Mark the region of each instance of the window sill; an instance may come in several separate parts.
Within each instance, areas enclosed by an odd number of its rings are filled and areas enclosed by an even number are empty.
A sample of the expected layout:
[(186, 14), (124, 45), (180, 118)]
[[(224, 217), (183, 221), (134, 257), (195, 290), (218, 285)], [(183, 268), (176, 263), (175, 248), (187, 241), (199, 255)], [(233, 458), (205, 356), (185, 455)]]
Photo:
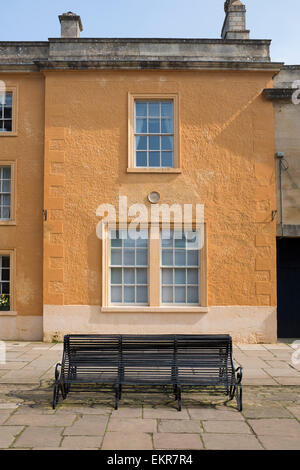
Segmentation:
[(209, 310), (208, 307), (195, 306), (191, 307), (185, 307), (181, 306), (177, 307), (164, 306), (156, 307), (147, 306), (143, 307), (127, 306), (110, 306), (106, 307), (101, 307), (101, 312), (104, 313), (123, 313), (121, 312), (128, 313), (208, 313)]
[(17, 316), (17, 312), (15, 311), (1, 311), (0, 309), (0, 317), (3, 316)]
[(127, 173), (162, 173), (175, 174), (179, 174), (183, 171), (179, 168), (127, 168)]
[(15, 137), (19, 134), (16, 132), (0, 132), (0, 138), (3, 137)]
[(17, 223), (13, 220), (0, 220), (0, 226), (15, 226), (16, 224)]

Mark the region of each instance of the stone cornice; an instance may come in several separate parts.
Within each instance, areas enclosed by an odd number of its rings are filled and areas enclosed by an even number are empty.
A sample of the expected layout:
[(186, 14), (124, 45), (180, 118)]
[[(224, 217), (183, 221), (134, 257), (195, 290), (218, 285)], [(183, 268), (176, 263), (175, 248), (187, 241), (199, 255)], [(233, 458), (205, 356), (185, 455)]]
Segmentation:
[(77, 60), (57, 60), (35, 61), (35, 63), (40, 70), (84, 70), (107, 69), (134, 69), (163, 70), (224, 70), (222, 69), (232, 70), (274, 71), (277, 72), (282, 68), (283, 63), (261, 62), (215, 61), (177, 60), (152, 60), (142, 58), (138, 60), (105, 59), (101, 60), (87, 60), (83, 61)]

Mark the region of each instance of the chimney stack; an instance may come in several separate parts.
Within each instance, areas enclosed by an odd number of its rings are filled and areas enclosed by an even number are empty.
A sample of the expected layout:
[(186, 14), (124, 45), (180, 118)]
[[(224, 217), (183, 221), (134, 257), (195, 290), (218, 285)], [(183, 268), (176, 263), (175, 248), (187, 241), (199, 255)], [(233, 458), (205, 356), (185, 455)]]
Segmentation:
[(221, 35), (222, 39), (249, 39), (249, 35), (250, 31), (246, 29), (246, 8), (244, 4), (239, 0), (226, 0), (224, 7), (226, 15), (223, 26)]
[(59, 18), (61, 25), (61, 38), (79, 38), (80, 36), (80, 32), (83, 31), (83, 28), (80, 16), (76, 15), (76, 14), (71, 12), (67, 12), (59, 16)]

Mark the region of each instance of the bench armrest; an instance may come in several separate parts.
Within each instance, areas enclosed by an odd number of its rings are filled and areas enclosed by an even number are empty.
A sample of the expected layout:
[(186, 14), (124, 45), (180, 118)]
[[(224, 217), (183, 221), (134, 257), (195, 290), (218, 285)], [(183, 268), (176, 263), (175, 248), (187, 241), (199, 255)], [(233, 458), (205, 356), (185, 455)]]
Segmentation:
[(243, 372), (243, 368), (241, 367), (237, 367), (239, 368), (235, 369), (236, 379), (236, 383), (237, 385), (241, 383), (242, 382)]

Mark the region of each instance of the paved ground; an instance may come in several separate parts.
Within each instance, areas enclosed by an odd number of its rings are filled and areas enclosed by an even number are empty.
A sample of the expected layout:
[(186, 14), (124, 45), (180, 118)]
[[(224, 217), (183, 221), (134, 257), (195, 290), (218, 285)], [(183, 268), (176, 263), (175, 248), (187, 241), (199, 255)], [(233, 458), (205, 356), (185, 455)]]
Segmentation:
[(172, 396), (164, 392), (156, 394), (147, 393), (131, 394), (125, 392), (118, 411), (113, 411), (113, 396), (112, 392), (77, 394), (72, 394), (53, 411), (51, 407), (51, 387), (54, 365), (61, 358), (62, 344), (7, 342), (6, 364), (0, 364), (0, 449), (104, 449), (108, 450), (139, 449), (300, 449), (300, 365), (293, 365), (291, 359), (293, 350), (289, 344), (281, 343), (270, 345), (234, 345), (235, 362), (244, 366), (244, 408), (242, 414), (236, 411), (234, 402), (227, 402), (223, 396), (210, 396), (193, 392), (183, 394), (183, 411), (179, 414)]

